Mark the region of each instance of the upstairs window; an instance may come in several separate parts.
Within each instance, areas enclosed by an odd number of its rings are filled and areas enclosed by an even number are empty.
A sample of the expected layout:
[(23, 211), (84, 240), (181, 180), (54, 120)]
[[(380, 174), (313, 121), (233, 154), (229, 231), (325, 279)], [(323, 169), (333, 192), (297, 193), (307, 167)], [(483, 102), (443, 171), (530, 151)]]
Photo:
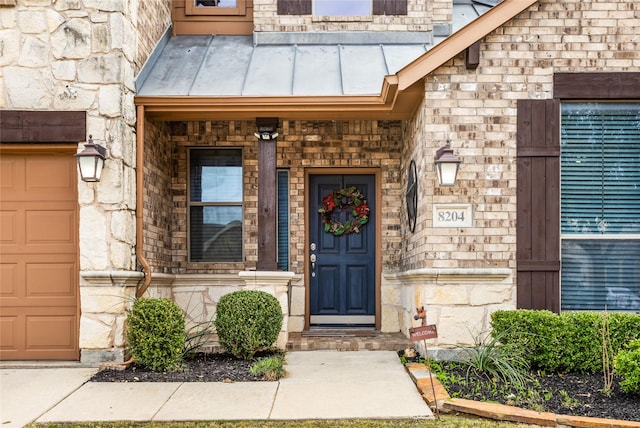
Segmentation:
[(313, 4), (313, 16), (369, 16), (372, 14), (371, 9), (371, 0), (312, 0)]
[(243, 262), (243, 188), (242, 151), (238, 149), (198, 149), (190, 149), (189, 200), (189, 234), (190, 262)]
[(280, 15), (303, 15), (326, 16), (360, 16), (383, 15), (407, 15), (407, 0), (299, 0), (277, 0), (277, 13)]
[(640, 103), (563, 103), (561, 123), (561, 310), (640, 310)]
[(246, 15), (246, 0), (186, 0), (185, 9), (185, 15)]

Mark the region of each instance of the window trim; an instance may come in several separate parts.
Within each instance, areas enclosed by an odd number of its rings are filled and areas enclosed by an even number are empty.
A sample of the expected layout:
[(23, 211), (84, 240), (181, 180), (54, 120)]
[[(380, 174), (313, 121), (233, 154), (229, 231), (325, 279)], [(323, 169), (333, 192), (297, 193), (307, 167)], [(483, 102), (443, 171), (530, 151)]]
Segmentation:
[[(187, 210), (186, 215), (187, 247), (187, 262), (190, 264), (244, 264), (246, 255), (245, 252), (245, 241), (244, 237), (245, 233), (245, 188), (244, 177), (245, 161), (243, 148), (234, 146), (230, 147), (187, 146), (187, 179), (186, 200)], [(192, 234), (191, 227), (191, 206), (198, 206), (202, 207), (209, 206), (240, 206), (242, 211), (242, 232), (243, 238), (241, 244), (241, 260), (237, 261), (216, 261), (192, 260), (191, 247)], [(239, 150), (241, 154), (242, 182), (242, 201), (238, 202), (191, 202), (191, 153), (196, 150), (208, 150), (212, 151), (225, 150)]]
[(225, 16), (233, 15), (242, 16), (246, 15), (246, 0), (236, 0), (236, 7), (225, 7), (207, 6), (195, 7), (195, 0), (185, 0), (185, 15), (189, 16), (190, 15), (202, 16), (221, 15)]

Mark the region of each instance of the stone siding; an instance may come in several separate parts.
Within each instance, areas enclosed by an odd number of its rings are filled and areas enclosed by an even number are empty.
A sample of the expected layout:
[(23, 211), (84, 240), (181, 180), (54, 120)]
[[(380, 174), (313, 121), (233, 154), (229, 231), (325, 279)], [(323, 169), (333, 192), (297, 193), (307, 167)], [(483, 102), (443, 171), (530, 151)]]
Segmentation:
[[(553, 96), (553, 74), (559, 72), (613, 72), (638, 71), (640, 67), (640, 3), (627, 1), (564, 1), (542, 0), (481, 41), (480, 66), (474, 70), (466, 70), (462, 53), (425, 78), (425, 100), (414, 118), (405, 124), (402, 163), (403, 177), (410, 159), (417, 161), (419, 197), (417, 225), (413, 235), (403, 226), (402, 273), (388, 278), (387, 286), (403, 300), (406, 313), (400, 318), (403, 330), (413, 324), (411, 306), (423, 304), (428, 308), (429, 323), (437, 324), (442, 335), (434, 342), (440, 346), (471, 344), (473, 337), (488, 329), (490, 313), (498, 309), (514, 309), (516, 302), (516, 120), (518, 99), (547, 99)], [(434, 153), (448, 140), (462, 161), (456, 187), (438, 187), (434, 171)], [(471, 204), (473, 211), (473, 226), (469, 228), (433, 228), (433, 204)], [(463, 272), (473, 271), (474, 280), (461, 288), (456, 274), (444, 279), (433, 272)], [(511, 271), (507, 278), (497, 278), (489, 273), (494, 269)], [(418, 275), (421, 281), (409, 280)]]
[(254, 0), (254, 32), (310, 32), (353, 31), (404, 32), (426, 32), (432, 30), (432, 14), (433, 6), (431, 1), (415, 0), (408, 0), (408, 15), (391, 16), (379, 15), (360, 17), (314, 17), (310, 15), (278, 15), (275, 0)]
[[(80, 328), (79, 341), (82, 362), (90, 364), (105, 360), (121, 360), (126, 357), (124, 326), (126, 304), (135, 292), (135, 285), (140, 280), (135, 254), (136, 166), (135, 108), (133, 100), (135, 74), (170, 21), (169, 0), (155, 1), (53, 0), (23, 0), (14, 6), (0, 7), (0, 108), (57, 111), (86, 111), (87, 138), (92, 134), (94, 142), (107, 147), (107, 158), (101, 181), (97, 183), (86, 183), (78, 180), (80, 276)], [(82, 150), (84, 141), (77, 147)]]

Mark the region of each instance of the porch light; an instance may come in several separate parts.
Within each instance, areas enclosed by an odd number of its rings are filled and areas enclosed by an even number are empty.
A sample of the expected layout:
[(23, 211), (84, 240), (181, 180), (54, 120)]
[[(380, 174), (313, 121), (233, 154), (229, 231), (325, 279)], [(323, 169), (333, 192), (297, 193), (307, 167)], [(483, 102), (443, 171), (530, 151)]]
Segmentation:
[(99, 182), (100, 180), (106, 157), (106, 148), (98, 144), (93, 144), (92, 135), (89, 135), (89, 140), (82, 151), (82, 152), (75, 154), (78, 163), (81, 179), (86, 182)]
[(446, 145), (437, 150), (435, 157), (435, 162), (437, 169), (438, 180), (440, 186), (454, 186), (456, 183), (456, 179), (461, 159), (454, 155), (449, 142)]
[(259, 140), (274, 140), (279, 136), (278, 132), (261, 131), (259, 132), (254, 133), (254, 136)]

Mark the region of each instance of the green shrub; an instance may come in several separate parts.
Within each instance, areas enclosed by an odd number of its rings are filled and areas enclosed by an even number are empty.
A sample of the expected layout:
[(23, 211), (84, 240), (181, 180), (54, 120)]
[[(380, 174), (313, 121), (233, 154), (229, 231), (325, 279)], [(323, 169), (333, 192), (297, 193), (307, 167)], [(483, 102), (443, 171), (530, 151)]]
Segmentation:
[(175, 303), (167, 299), (141, 298), (135, 300), (130, 314), (128, 318), (127, 336), (135, 362), (154, 371), (169, 371), (179, 369), (182, 363), (185, 344), (185, 323), (182, 311)]
[(258, 359), (250, 369), (251, 374), (256, 375), (263, 375), (266, 380), (271, 381), (275, 381), (281, 378), (286, 374), (286, 370), (284, 369), (285, 359), (284, 355), (280, 353), (274, 355)]
[(491, 315), (492, 337), (500, 336), (502, 344), (513, 344), (524, 350), (531, 366), (535, 368), (543, 368), (554, 372), (560, 365), (560, 355), (563, 332), (562, 322), (556, 314), (546, 310), (517, 310), (513, 311), (497, 311)]
[(602, 373), (602, 340), (603, 314), (598, 312), (581, 311), (579, 312), (565, 312), (560, 315), (563, 325), (564, 332), (562, 345), (564, 349), (561, 353), (561, 367), (567, 371), (583, 373)]
[(623, 379), (620, 383), (621, 389), (628, 393), (640, 394), (640, 340), (632, 340), (625, 349), (620, 351), (616, 356), (614, 360), (614, 364), (617, 375)]
[(234, 292), (223, 296), (218, 304), (215, 324), (220, 343), (226, 350), (238, 358), (250, 359), (259, 351), (271, 347), (276, 341), (282, 325), (283, 315), (280, 305), (275, 297), (265, 292), (254, 290), (243, 290)]
[(523, 387), (527, 380), (527, 375), (529, 368), (528, 360), (524, 356), (525, 349), (513, 343), (501, 344), (501, 339), (509, 332), (506, 331), (501, 334), (494, 337), (488, 336), (483, 338), (479, 337), (475, 338), (475, 347), (462, 350), (461, 358), (456, 359), (457, 362), (467, 366), (467, 378), (473, 369), (486, 375), (488, 379), (497, 378), (517, 388)]
[[(501, 343), (515, 344), (522, 349), (527, 349), (526, 356), (532, 368), (552, 372), (564, 371), (586, 373), (602, 373), (603, 367), (602, 340), (603, 313), (590, 311), (565, 312), (560, 315), (544, 310), (495, 311), (491, 316), (492, 334), (494, 338), (501, 334)], [(607, 313), (612, 354), (616, 354), (624, 344), (634, 339), (640, 339), (640, 315), (627, 313)]]
[(621, 350), (630, 342), (636, 339), (640, 339), (640, 315), (631, 313), (609, 312), (608, 315), (608, 320), (611, 339), (611, 344), (615, 354), (616, 350)]

